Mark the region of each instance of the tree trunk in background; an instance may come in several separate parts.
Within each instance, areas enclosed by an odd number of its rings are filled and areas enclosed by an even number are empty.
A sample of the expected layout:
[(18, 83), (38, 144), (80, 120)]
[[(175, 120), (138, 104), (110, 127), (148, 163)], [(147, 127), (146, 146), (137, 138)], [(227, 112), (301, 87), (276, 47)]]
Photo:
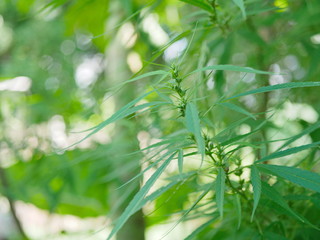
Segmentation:
[[(120, 37), (118, 36), (107, 36), (111, 42), (106, 50), (106, 79), (109, 87), (113, 87), (129, 78), (131, 74), (122, 62), (126, 62), (126, 51), (121, 44)], [(116, 212), (116, 217), (119, 217), (124, 210), (126, 208), (133, 197), (140, 190), (140, 181), (133, 181), (128, 186), (118, 189), (117, 188), (130, 179), (140, 173), (140, 159), (143, 157), (136, 155), (123, 159), (117, 159), (115, 164), (117, 168), (121, 169), (127, 163), (135, 165), (130, 170), (118, 176), (119, 182), (112, 193), (114, 201), (110, 203), (111, 207), (117, 204), (118, 201), (122, 196), (127, 195), (127, 191), (132, 191), (127, 198)], [(145, 240), (145, 223), (142, 209), (131, 216), (116, 236), (117, 240)], [(115, 134), (112, 138), (123, 143), (124, 148), (122, 150), (121, 154), (133, 152), (139, 149), (139, 143), (137, 139), (137, 128), (130, 128), (121, 126), (118, 122), (115, 127)], [(117, 110), (135, 98), (135, 90), (132, 85), (129, 86), (125, 86), (121, 88), (121, 93), (114, 94), (115, 107)], [(107, 31), (114, 28), (113, 27), (118, 23), (116, 19), (109, 18), (108, 21)], [(117, 3), (111, 5), (111, 11), (115, 12), (115, 11), (119, 12), (119, 7)], [(112, 35), (115, 32), (108, 32)], [(117, 17), (117, 13), (112, 15)], [(131, 144), (126, 144), (129, 140)]]

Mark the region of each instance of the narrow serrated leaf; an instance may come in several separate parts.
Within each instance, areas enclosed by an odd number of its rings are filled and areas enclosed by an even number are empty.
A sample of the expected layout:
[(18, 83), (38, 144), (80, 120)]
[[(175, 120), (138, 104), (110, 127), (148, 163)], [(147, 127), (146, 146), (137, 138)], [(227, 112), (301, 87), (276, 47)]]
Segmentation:
[(120, 85), (121, 86), (126, 84), (129, 83), (142, 79), (148, 77), (158, 75), (165, 75), (165, 76), (169, 75), (169, 72), (162, 70), (155, 70), (157, 71), (148, 72), (144, 74), (132, 78), (119, 84), (117, 87)]
[(168, 96), (162, 93), (156, 89), (154, 89), (158, 95), (160, 97), (169, 103), (173, 103), (171, 98)]
[(287, 203), (279, 193), (278, 191), (277, 191), (267, 183), (262, 181), (261, 183), (262, 189), (262, 194), (264, 195), (272, 201), (280, 206), (284, 209), (292, 216), (296, 218), (302, 222), (305, 222), (298, 214), (291, 209)]
[(213, 8), (206, 2), (199, 0), (179, 0), (181, 1), (197, 7), (201, 8), (206, 11), (211, 12), (213, 11)]
[(254, 165), (252, 165), (251, 168), (251, 182), (253, 189), (253, 195), (254, 203), (251, 217), (251, 221), (253, 220), (254, 214), (258, 205), (260, 199), (261, 193), (261, 181), (260, 174), (256, 166)]
[(218, 217), (218, 215), (214, 216), (208, 221), (203, 224), (196, 229), (189, 235), (183, 240), (190, 240), (195, 239), (197, 235), (203, 231), (207, 227), (215, 221)]
[(150, 189), (159, 178), (162, 173), (166, 168), (174, 157), (175, 153), (174, 153), (167, 159), (166, 159), (163, 163), (154, 173), (148, 180), (146, 183), (139, 191), (134, 197), (119, 218), (116, 223), (114, 227), (109, 235), (107, 239), (111, 239), (122, 227), (132, 214), (134, 214), (141, 206), (141, 202), (143, 202), (144, 198)]
[(288, 180), (303, 187), (307, 188), (320, 193), (320, 175), (312, 172), (293, 167), (274, 165), (258, 164), (257, 167), (261, 170), (263, 170), (277, 176)]
[(239, 195), (240, 194), (236, 194), (235, 197), (234, 201), (235, 201), (236, 212), (238, 221), (237, 229), (240, 229), (241, 221), (242, 217), (241, 202)]
[(226, 176), (224, 171), (222, 167), (219, 167), (218, 169), (218, 173), (216, 181), (215, 189), (216, 191), (216, 199), (217, 207), (221, 217), (223, 217), (223, 212), (224, 198), (225, 186), (225, 182)]
[(231, 103), (218, 103), (218, 104), (226, 107), (234, 111), (241, 113), (250, 117), (251, 118), (256, 119), (256, 117), (252, 114), (243, 108)]
[(240, 8), (243, 18), (246, 19), (246, 13), (245, 9), (244, 2), (243, 0), (233, 0), (234, 3)]
[(161, 237), (160, 239), (162, 239), (166, 236), (167, 236), (169, 232), (170, 232), (181, 222), (185, 219), (188, 215), (198, 204), (208, 193), (212, 188), (212, 184), (206, 184), (204, 189), (202, 189), (203, 193), (196, 199), (188, 210), (184, 211), (184, 212), (181, 218), (177, 221), (175, 223), (169, 230), (166, 234)]
[(224, 100), (228, 100), (244, 96), (254, 94), (268, 92), (276, 90), (284, 89), (288, 89), (304, 87), (318, 87), (320, 86), (320, 82), (291, 82), (287, 83), (279, 84), (263, 87), (255, 89), (245, 92), (235, 95)]
[(179, 173), (182, 174), (183, 170), (183, 149), (180, 149), (178, 153), (178, 163)]
[(301, 137), (314, 131), (320, 127), (320, 121), (317, 122), (306, 128), (301, 132), (298, 134), (294, 136), (289, 138), (283, 145), (279, 147), (276, 151), (278, 151), (284, 148)]
[(149, 202), (153, 201), (164, 193), (170, 189), (180, 181), (176, 179), (177, 180), (175, 180), (171, 182), (167, 185), (163, 187), (160, 188), (154, 192), (149, 195), (145, 197), (139, 206), (137, 210), (141, 209), (147, 202)]
[(318, 146), (320, 143), (320, 141), (304, 145), (297, 147), (291, 148), (281, 151), (272, 153), (272, 154), (266, 156), (255, 162), (255, 163), (259, 163), (273, 159), (282, 157), (297, 153), (302, 151), (305, 150)]
[(123, 108), (118, 111), (109, 118), (96, 126), (88, 130), (93, 130), (83, 138), (77, 142), (66, 148), (69, 148), (82, 142), (87, 139), (91, 136), (95, 134), (108, 125), (114, 122), (122, 119), (134, 113), (149, 107), (164, 105), (169, 104), (166, 102), (154, 101), (156, 102), (151, 102), (142, 104), (137, 106), (127, 108)]
[(189, 132), (193, 133), (195, 137), (198, 148), (198, 150), (202, 157), (203, 158), (205, 154), (205, 143), (201, 133), (201, 129), (200, 120), (198, 115), (198, 111), (196, 105), (193, 103), (191, 102), (187, 104), (186, 108), (186, 112), (185, 116), (186, 120), (186, 126)]
[(212, 65), (214, 66), (209, 66), (197, 69), (193, 71), (186, 75), (188, 76), (198, 72), (210, 70), (216, 70), (231, 71), (242, 72), (260, 74), (266, 74), (270, 75), (271, 74), (275, 74), (275, 73), (258, 70), (251, 68), (247, 67), (243, 67), (231, 65)]

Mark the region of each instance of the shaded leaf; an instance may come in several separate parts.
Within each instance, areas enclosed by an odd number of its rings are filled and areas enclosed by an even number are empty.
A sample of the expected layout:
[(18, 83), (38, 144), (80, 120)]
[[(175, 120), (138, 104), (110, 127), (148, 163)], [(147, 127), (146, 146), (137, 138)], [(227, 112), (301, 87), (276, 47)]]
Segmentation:
[(302, 222), (305, 222), (298, 214), (291, 209), (287, 203), (279, 193), (278, 191), (277, 191), (267, 183), (262, 181), (261, 183), (262, 189), (262, 194), (263, 194), (268, 198), (275, 203), (279, 205), (285, 210), (292, 216), (296, 218)]
[(261, 181), (260, 174), (256, 166), (254, 165), (252, 165), (251, 168), (251, 182), (253, 189), (253, 195), (254, 203), (251, 217), (251, 221), (253, 220), (254, 214), (259, 202), (261, 194)]
[(235, 197), (234, 201), (235, 201), (236, 212), (238, 221), (237, 229), (239, 229), (240, 228), (242, 216), (241, 203), (240, 199), (239, 194), (236, 194)]
[(234, 3), (240, 8), (243, 18), (246, 19), (246, 13), (245, 9), (244, 2), (243, 0), (233, 0)]
[(226, 176), (224, 171), (222, 167), (219, 167), (218, 169), (218, 173), (216, 181), (216, 197), (217, 207), (221, 217), (223, 216), (223, 210), (224, 198), (225, 186), (225, 182)]

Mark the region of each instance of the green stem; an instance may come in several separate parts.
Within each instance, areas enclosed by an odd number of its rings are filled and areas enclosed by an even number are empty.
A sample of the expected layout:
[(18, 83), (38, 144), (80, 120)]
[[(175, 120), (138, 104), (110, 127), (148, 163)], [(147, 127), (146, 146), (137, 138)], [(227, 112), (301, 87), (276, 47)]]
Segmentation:
[(27, 236), (17, 215), (16, 208), (14, 203), (14, 199), (11, 197), (9, 192), (10, 186), (9, 182), (4, 169), (1, 166), (0, 169), (0, 178), (4, 191), (5, 196), (7, 199), (9, 203), (10, 211), (14, 221), (21, 236), (24, 240), (29, 240), (29, 238)]
[(248, 199), (245, 194), (238, 189), (239, 188), (234, 187), (230, 179), (228, 174), (226, 174), (226, 179), (228, 184), (232, 189), (235, 193), (236, 192), (241, 196), (247, 201), (248, 201)]

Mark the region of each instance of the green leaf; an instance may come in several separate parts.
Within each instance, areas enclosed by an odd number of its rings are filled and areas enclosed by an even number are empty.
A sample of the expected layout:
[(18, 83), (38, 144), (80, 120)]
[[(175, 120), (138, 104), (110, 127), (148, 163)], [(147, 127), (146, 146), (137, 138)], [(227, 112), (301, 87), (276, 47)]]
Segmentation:
[(213, 138), (216, 138), (218, 141), (218, 139), (223, 138), (223, 136), (228, 134), (233, 129), (239, 126), (243, 123), (249, 119), (249, 117), (245, 117), (247, 118), (244, 118), (232, 123), (227, 126)]
[(191, 240), (196, 238), (199, 233), (200, 233), (207, 227), (215, 221), (218, 217), (218, 215), (214, 216), (208, 221), (203, 224), (196, 229), (189, 235), (183, 240)]
[(221, 217), (223, 217), (223, 210), (224, 198), (225, 186), (225, 182), (226, 176), (224, 171), (222, 167), (219, 167), (218, 169), (218, 173), (216, 181), (216, 199), (217, 207)]
[(204, 10), (210, 12), (214, 11), (213, 10), (212, 6), (211, 6), (206, 2), (199, 0), (179, 0), (181, 1), (192, 5), (203, 9)]
[(236, 194), (235, 197), (234, 202), (235, 200), (236, 213), (238, 221), (237, 229), (240, 229), (241, 222), (242, 216), (241, 207), (241, 203), (240, 199), (239, 194)]
[(255, 116), (243, 108), (231, 103), (218, 103), (218, 104), (226, 107), (237, 112), (241, 113), (250, 117), (254, 119), (256, 119)]
[(259, 202), (261, 194), (261, 181), (260, 174), (256, 166), (254, 165), (252, 165), (251, 168), (251, 182), (253, 189), (253, 194), (254, 204), (251, 217), (251, 221), (253, 220), (254, 214)]
[(281, 150), (282, 149), (290, 144), (301, 137), (314, 131), (320, 127), (320, 121), (319, 121), (314, 124), (310, 126), (305, 129), (300, 133), (294, 136), (289, 138), (283, 145), (276, 150), (277, 151)]
[(243, 0), (233, 0), (234, 3), (240, 8), (243, 18), (244, 19), (248, 18), (247, 17), (246, 15), (246, 11), (245, 9)]
[(188, 31), (183, 32), (174, 38), (168, 43), (165, 46), (158, 50), (152, 53), (153, 54), (155, 55), (152, 59), (153, 62), (156, 58), (156, 57), (161, 56), (162, 53), (170, 46), (174, 43), (181, 39), (186, 37), (193, 32), (190, 30), (186, 30)]
[(169, 72), (162, 70), (158, 70), (150, 72), (149, 72), (136, 77), (130, 79), (120, 84), (125, 84), (139, 80), (143, 78), (144, 78), (157, 75), (169, 75)]
[[(144, 169), (142, 170), (130, 179), (116, 189), (119, 189), (127, 185), (136, 179), (141, 176), (146, 172), (155, 166), (161, 161), (171, 154), (173, 153), (171, 152), (174, 152), (169, 150), (168, 152), (155, 161), (149, 165)], [(119, 169), (117, 173), (113, 173), (117, 176), (119, 176)], [(113, 175), (109, 173), (107, 176)]]
[(182, 174), (183, 170), (183, 149), (180, 149), (178, 153), (178, 163), (179, 173)]
[(266, 74), (270, 75), (271, 74), (275, 74), (275, 73), (258, 70), (251, 68), (247, 67), (243, 67), (231, 65), (212, 65), (214, 66), (209, 66), (197, 69), (186, 75), (188, 76), (198, 72), (210, 70), (218, 70), (231, 71), (242, 72), (260, 74)]
[(111, 239), (121, 228), (129, 218), (132, 215), (140, 208), (141, 208), (141, 202), (143, 202), (146, 195), (150, 189), (159, 178), (162, 173), (166, 168), (174, 157), (175, 153), (174, 153), (166, 160), (164, 162), (154, 173), (148, 180), (146, 183), (134, 197), (119, 218), (116, 223), (114, 227), (109, 235), (107, 239)]
[(158, 101), (152, 102), (147, 103), (132, 107), (134, 105), (148, 95), (153, 91), (146, 93), (126, 105), (111, 116), (111, 117), (92, 128), (85, 131), (93, 130), (83, 138), (77, 142), (66, 148), (69, 148), (82, 142), (102, 129), (108, 125), (118, 120), (120, 120), (138, 111), (148, 107), (169, 104), (166, 102), (162, 102)]
[(303, 187), (307, 188), (320, 193), (320, 175), (312, 172), (292, 167), (275, 165), (270, 165), (260, 164), (256, 166), (260, 169), (277, 176), (288, 180)]
[(262, 181), (262, 193), (268, 198), (272, 201), (280, 206), (285, 210), (292, 216), (296, 218), (302, 222), (305, 222), (298, 214), (291, 209), (287, 203), (279, 193), (279, 192), (275, 190), (275, 189), (265, 182)]
[(198, 115), (198, 111), (195, 104), (191, 102), (187, 104), (186, 108), (186, 112), (185, 116), (186, 120), (186, 126), (189, 132), (193, 133), (195, 137), (198, 146), (198, 150), (202, 157), (203, 158), (205, 154), (205, 142), (202, 136), (201, 131), (200, 120)]
[(119, 84), (118, 84), (110, 89), (111, 90), (119, 89), (120, 88), (129, 83), (134, 82), (141, 79), (152, 76), (159, 75), (163, 75), (163, 77), (165, 77), (169, 75), (170, 73), (166, 71), (162, 70), (155, 70), (157, 71), (148, 72), (139, 76), (135, 77), (132, 78), (126, 81), (122, 82)]
[(137, 209), (140, 209), (148, 202), (154, 201), (157, 198), (170, 189), (179, 182), (179, 180), (175, 180), (169, 183), (169, 184), (165, 186), (160, 188), (151, 194), (147, 196), (146, 196)]
[(264, 157), (254, 163), (259, 163), (273, 159), (282, 157), (290, 155), (305, 150), (318, 146), (320, 143), (320, 141), (304, 145), (297, 147), (287, 149), (282, 151), (276, 152), (273, 153), (269, 155)]
[[(195, 200), (189, 209), (185, 211), (181, 218), (177, 221), (176, 222), (166, 234), (159, 239), (162, 239), (173, 229), (188, 216), (188, 215), (198, 204), (208, 193), (212, 188), (212, 184), (207, 184), (205, 185), (204, 186), (203, 193)], [(201, 188), (202, 187), (198, 188), (201, 189)]]
[(263, 87), (255, 89), (242, 93), (235, 95), (224, 100), (228, 100), (244, 96), (254, 94), (268, 92), (281, 89), (288, 89), (304, 87), (316, 87), (320, 86), (320, 82), (291, 82), (287, 83), (279, 84)]

